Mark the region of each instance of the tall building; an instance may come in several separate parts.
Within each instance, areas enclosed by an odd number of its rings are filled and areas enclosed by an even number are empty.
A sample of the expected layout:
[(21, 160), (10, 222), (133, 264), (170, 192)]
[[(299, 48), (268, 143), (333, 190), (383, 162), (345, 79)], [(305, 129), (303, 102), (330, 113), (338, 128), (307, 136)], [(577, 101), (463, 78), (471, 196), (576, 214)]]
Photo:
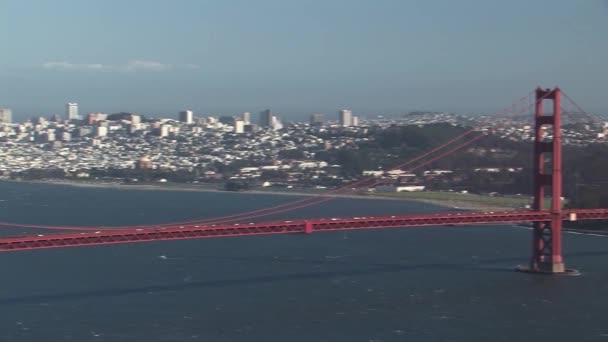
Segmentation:
[(80, 118), (78, 112), (78, 104), (76, 103), (67, 103), (66, 108), (66, 112), (68, 120), (79, 120)]
[(4, 109), (0, 108), (0, 123), (4, 123), (8, 124), (12, 123), (12, 110), (10, 109)]
[(322, 124), (323, 120), (323, 114), (319, 113), (312, 113), (310, 116), (310, 125), (313, 126), (319, 126)]
[(130, 119), (131, 123), (134, 124), (140, 124), (141, 122), (141, 117), (142, 116), (138, 115), (131, 114)]
[(131, 123), (131, 124), (128, 128), (128, 130), (129, 134), (134, 134), (141, 129), (141, 124), (139, 123)]
[(244, 133), (244, 129), (245, 125), (243, 120), (236, 120), (234, 126), (234, 133), (235, 133), (239, 134)]
[(274, 116), (272, 116), (271, 125), (272, 126), (270, 126), (272, 130), (279, 130), (283, 128), (283, 126), (281, 122), (278, 117)]
[(273, 118), (274, 116), (270, 110), (271, 109), (268, 109), (261, 112), (260, 111), (260, 115), (259, 126), (263, 128), (268, 128), (272, 127), (273, 123)]
[(341, 126), (346, 127), (351, 126), (352, 122), (351, 116), (352, 118), (352, 112), (349, 110), (340, 110), (339, 113), (339, 122)]
[(190, 110), (184, 110), (186, 111), (181, 111), (179, 114), (179, 120), (184, 123), (188, 124), (192, 124), (194, 121), (193, 116), (193, 112)]
[(53, 130), (47, 130), (45, 134), (43, 134), (43, 137), (44, 141), (49, 142), (55, 141), (56, 139), (55, 131)]
[(354, 115), (351, 119), (351, 126), (358, 126), (359, 124), (359, 118), (355, 116)]
[(169, 134), (170, 126), (168, 125), (161, 125), (161, 127), (159, 129), (159, 136), (162, 137), (167, 137)]
[(98, 126), (96, 127), (95, 128), (95, 135), (98, 137), (103, 137), (107, 136), (108, 131), (108, 127), (104, 126)]
[(242, 121), (243, 121), (245, 125), (247, 125), (251, 123), (250, 120), (250, 113), (248, 112), (244, 112), (242, 115)]

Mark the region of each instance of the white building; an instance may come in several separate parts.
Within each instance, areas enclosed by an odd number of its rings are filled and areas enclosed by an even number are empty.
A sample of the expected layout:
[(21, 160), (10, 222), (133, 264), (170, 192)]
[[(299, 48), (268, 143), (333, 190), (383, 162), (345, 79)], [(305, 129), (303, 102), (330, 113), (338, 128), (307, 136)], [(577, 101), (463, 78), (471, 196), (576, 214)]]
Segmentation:
[(49, 142), (51, 142), (56, 140), (56, 135), (54, 131), (48, 131), (46, 134), (46, 140)]
[(76, 103), (67, 103), (66, 108), (66, 112), (68, 120), (79, 120), (80, 118), (78, 112), (78, 104)]
[(170, 127), (169, 125), (162, 125), (160, 128), (160, 137), (167, 137), (169, 135)]
[(10, 109), (4, 109), (0, 108), (0, 123), (3, 123), (8, 124), (12, 123), (12, 110)]
[(454, 172), (450, 170), (428, 170), (423, 173), (426, 176), (431, 175), (433, 176), (438, 175), (451, 174)]
[(276, 116), (272, 116), (271, 125), (271, 129), (274, 130), (279, 130), (283, 128), (283, 124), (281, 122)]
[(140, 124), (136, 124), (132, 123), (129, 127), (128, 132), (131, 134), (133, 134), (139, 130), (140, 130), (141, 125)]
[(351, 126), (352, 122), (351, 116), (352, 118), (352, 112), (349, 110), (340, 110), (339, 113), (339, 121), (340, 125), (344, 127), (348, 127)]
[(235, 122), (234, 129), (234, 133), (241, 134), (239, 133), (244, 133), (244, 128), (245, 124), (244, 120), (236, 120)]
[(184, 110), (186, 111), (181, 111), (179, 114), (179, 120), (184, 123), (188, 124), (192, 124), (194, 122), (193, 117), (193, 112), (190, 110)]
[(249, 125), (251, 123), (250, 118), (250, 113), (248, 112), (244, 112), (242, 115), (242, 120), (244, 123), (244, 125)]
[(359, 125), (359, 121), (358, 117), (354, 116), (351, 119), (351, 126), (355, 126), (355, 127)]
[(378, 186), (375, 188), (377, 192), (406, 192), (423, 191), (426, 187), (422, 185), (398, 186), (390, 185), (384, 185), (382, 186)]
[(416, 177), (416, 175), (411, 173), (408, 173), (408, 171), (400, 170), (401, 169), (398, 169), (394, 170), (390, 170), (386, 172), (391, 178), (408, 177)]
[(95, 128), (95, 135), (98, 137), (103, 137), (107, 136), (108, 131), (108, 127), (104, 126), (99, 126)]

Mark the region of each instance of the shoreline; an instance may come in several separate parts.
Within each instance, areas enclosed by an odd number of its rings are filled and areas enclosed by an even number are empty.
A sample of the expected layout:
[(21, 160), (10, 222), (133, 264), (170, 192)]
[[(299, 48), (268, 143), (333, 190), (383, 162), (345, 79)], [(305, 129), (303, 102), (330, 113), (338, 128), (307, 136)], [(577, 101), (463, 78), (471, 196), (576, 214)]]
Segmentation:
[(326, 189), (321, 192), (302, 192), (296, 191), (292, 192), (276, 190), (261, 190), (229, 191), (217, 189), (200, 187), (190, 184), (184, 185), (177, 183), (168, 183), (168, 185), (142, 184), (106, 183), (91, 183), (75, 181), (57, 180), (44, 180), (34, 181), (12, 180), (0, 180), (9, 183), (39, 184), (68, 186), (84, 188), (112, 189), (123, 190), (154, 191), (171, 191), (194, 192), (221, 193), (247, 194), (258, 195), (314, 197), (377, 200), (404, 201), (429, 204), (453, 210), (472, 211), (509, 211), (515, 208), (507, 206), (489, 205), (486, 203), (478, 203), (473, 201), (448, 199), (444, 200), (436, 199), (414, 198), (403, 198), (375, 193), (373, 194), (325, 194), (332, 189)]
[[(81, 188), (112, 189), (121, 190), (156, 191), (204, 192), (211, 193), (224, 193), (243, 194), (281, 196), (316, 197), (373, 200), (402, 201), (416, 203), (423, 203), (432, 205), (449, 210), (453, 210), (470, 212), (505, 211), (513, 211), (514, 207), (484, 205), (484, 204), (466, 200), (411, 198), (398, 197), (378, 194), (342, 194), (328, 195), (323, 193), (330, 191), (326, 189), (322, 192), (292, 192), (271, 190), (269, 191), (258, 190), (240, 191), (231, 191), (209, 188), (197, 187), (190, 184), (185, 185), (178, 183), (171, 183), (162, 185), (146, 184), (129, 185), (122, 183), (92, 183), (73, 181), (60, 180), (28, 181), (0, 179), (0, 182), (67, 186)], [(608, 229), (591, 229), (564, 227), (564, 232), (575, 234), (584, 234), (608, 236)], [(525, 225), (515, 225), (523, 228), (532, 229)]]

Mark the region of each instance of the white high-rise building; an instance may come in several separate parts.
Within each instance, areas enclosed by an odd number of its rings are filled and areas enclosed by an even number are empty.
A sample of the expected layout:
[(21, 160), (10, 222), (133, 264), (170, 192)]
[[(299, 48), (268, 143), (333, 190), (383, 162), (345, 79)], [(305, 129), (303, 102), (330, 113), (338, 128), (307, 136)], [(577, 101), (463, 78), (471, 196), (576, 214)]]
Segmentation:
[(283, 128), (283, 124), (282, 123), (277, 116), (272, 116), (271, 123), (271, 124), (270, 128), (273, 130), (279, 130)]
[(68, 120), (79, 120), (80, 118), (78, 112), (78, 104), (76, 103), (67, 103), (66, 108), (66, 112)]
[(4, 123), (8, 124), (12, 123), (12, 113), (11, 109), (4, 109), (0, 108), (0, 123)]
[(161, 125), (160, 128), (160, 137), (167, 137), (169, 135), (170, 129), (170, 125)]
[(188, 124), (192, 124), (194, 121), (193, 116), (193, 112), (190, 110), (184, 110), (186, 111), (181, 111), (179, 114), (179, 120), (184, 123)]
[(239, 134), (244, 133), (244, 127), (245, 125), (244, 120), (236, 120), (234, 126), (234, 133), (235, 133)]
[(351, 119), (351, 126), (358, 126), (359, 124), (359, 118), (355, 116), (354, 115)]
[(340, 125), (344, 127), (348, 127), (351, 126), (352, 122), (352, 112), (349, 110), (340, 110), (339, 113), (339, 121)]
[(95, 135), (98, 137), (103, 137), (107, 136), (108, 131), (108, 127), (102, 126), (97, 126), (95, 130)]
[(131, 123), (134, 124), (140, 124), (141, 122), (141, 116), (139, 115), (133, 115), (132, 113), (131, 118)]
[(242, 119), (245, 125), (247, 125), (251, 123), (250, 120), (250, 113), (248, 112), (244, 112), (242, 116)]

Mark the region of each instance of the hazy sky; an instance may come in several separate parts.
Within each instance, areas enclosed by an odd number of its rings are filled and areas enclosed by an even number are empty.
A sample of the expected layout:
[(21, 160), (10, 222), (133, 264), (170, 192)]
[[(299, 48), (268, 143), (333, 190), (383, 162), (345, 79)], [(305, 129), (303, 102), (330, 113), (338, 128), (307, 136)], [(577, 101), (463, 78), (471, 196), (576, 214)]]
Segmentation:
[(236, 114), (243, 111), (257, 112), (267, 107), (286, 116), (321, 111), (332, 117), (339, 108), (351, 108), (357, 113), (375, 113), (421, 109), (472, 112), (499, 110), (538, 85), (549, 87), (560, 85), (588, 111), (608, 111), (606, 98), (608, 74), (608, 1), (598, 0), (222, 0), (0, 0), (0, 107), (12, 108), (17, 117), (65, 112), (65, 102), (78, 101), (82, 113), (94, 111), (111, 112), (122, 111), (174, 115), (180, 110), (190, 108), (201, 114)]

